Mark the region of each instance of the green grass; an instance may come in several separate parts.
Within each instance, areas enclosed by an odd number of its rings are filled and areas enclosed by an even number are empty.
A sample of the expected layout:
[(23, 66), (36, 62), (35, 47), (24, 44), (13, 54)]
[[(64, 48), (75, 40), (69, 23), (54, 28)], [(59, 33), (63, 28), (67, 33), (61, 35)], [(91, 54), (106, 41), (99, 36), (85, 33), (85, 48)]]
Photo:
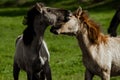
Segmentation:
[[(52, 71), (52, 74), (53, 80), (84, 80), (84, 75), (85, 69), (82, 62), (81, 50), (80, 50), (75, 37), (65, 36), (61, 35), (59, 36), (53, 35), (55, 34), (50, 33), (50, 27), (48, 27), (45, 33), (45, 37), (44, 37), (49, 49), (51, 57), (50, 63)], [(26, 26), (22, 25), (23, 16), (26, 14), (26, 9), (28, 8), (1, 8), (0, 11), (0, 80), (13, 80), (12, 74), (13, 58), (15, 50), (15, 40), (18, 35), (22, 34), (23, 31)], [(102, 8), (98, 8), (94, 10), (91, 10), (90, 8), (89, 13), (90, 17), (95, 21), (101, 25), (101, 29), (103, 33), (107, 34), (107, 29), (111, 20), (113, 16), (115, 11), (114, 9), (103, 10), (99, 11), (101, 10), (97, 10), (100, 9)], [(68, 9), (75, 9), (70, 6), (71, 4), (67, 7), (63, 6), (60, 5), (63, 4), (67, 4), (67, 0), (65, 3), (62, 1), (59, 3), (61, 4), (57, 3), (51, 6), (58, 7), (60, 7)], [(20, 80), (26, 80), (26, 74), (23, 70), (20, 74)], [(115, 77), (110, 80), (119, 80), (120, 78), (120, 77)], [(117, 30), (118, 34), (120, 34), (120, 25), (119, 28)], [(96, 77), (95, 76), (94, 80), (100, 80), (100, 78)], [(72, 2), (71, 0), (70, 2)]]

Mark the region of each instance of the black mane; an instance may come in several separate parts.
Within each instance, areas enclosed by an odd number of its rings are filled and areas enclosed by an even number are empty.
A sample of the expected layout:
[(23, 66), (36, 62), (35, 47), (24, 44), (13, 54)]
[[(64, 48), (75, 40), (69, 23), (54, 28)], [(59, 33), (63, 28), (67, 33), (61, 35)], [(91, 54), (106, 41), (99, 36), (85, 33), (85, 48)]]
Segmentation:
[(25, 45), (30, 45), (33, 39), (33, 38), (36, 34), (34, 30), (33, 24), (35, 16), (41, 14), (39, 12), (35, 7), (35, 6), (27, 12), (27, 18), (26, 16), (27, 21), (26, 25), (27, 23), (27, 27), (23, 32), (23, 41)]

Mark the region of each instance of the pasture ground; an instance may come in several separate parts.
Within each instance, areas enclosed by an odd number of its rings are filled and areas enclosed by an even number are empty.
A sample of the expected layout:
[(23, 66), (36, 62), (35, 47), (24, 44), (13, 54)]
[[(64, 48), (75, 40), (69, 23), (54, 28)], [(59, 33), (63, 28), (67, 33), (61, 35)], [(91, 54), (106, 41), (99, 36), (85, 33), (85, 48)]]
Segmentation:
[[(51, 33), (50, 32), (50, 27), (48, 27), (45, 33), (45, 37), (44, 37), (49, 49), (51, 57), (50, 63), (52, 71), (52, 74), (53, 80), (84, 80), (84, 75), (85, 69), (82, 63), (82, 55), (76, 40), (75, 37), (65, 36), (62, 35), (58, 36)], [(10, 8), (0, 8), (0, 80), (13, 80), (12, 74), (13, 58), (15, 50), (15, 40), (18, 35), (22, 34), (22, 33), (26, 26), (22, 25), (23, 16), (25, 15), (28, 8), (29, 7), (22, 7), (18, 8), (12, 7), (8, 7)], [(100, 6), (93, 8), (88, 9), (88, 11), (90, 15), (91, 18), (101, 25), (101, 29), (104, 34), (107, 34), (107, 29), (113, 16), (115, 12), (115, 9), (113, 9), (109, 6), (108, 5), (104, 6), (102, 4), (102, 7)], [(19, 80), (26, 80), (26, 73), (22, 71), (21, 71)], [(65, 2), (61, 1), (61, 4), (59, 3), (57, 3), (53, 5), (52, 4), (49, 6), (60, 7), (63, 3), (67, 5), (67, 1)], [(76, 9), (71, 6), (70, 5), (72, 4), (69, 4), (69, 7), (63, 6), (61, 7), (63, 8), (74, 10)], [(110, 79), (113, 80), (120, 80), (120, 77), (114, 77)], [(120, 34), (120, 25), (119, 28), (117, 30), (118, 34)], [(100, 80), (100, 78), (96, 77), (95, 76), (94, 80)], [(76, 5), (75, 6), (76, 8)]]

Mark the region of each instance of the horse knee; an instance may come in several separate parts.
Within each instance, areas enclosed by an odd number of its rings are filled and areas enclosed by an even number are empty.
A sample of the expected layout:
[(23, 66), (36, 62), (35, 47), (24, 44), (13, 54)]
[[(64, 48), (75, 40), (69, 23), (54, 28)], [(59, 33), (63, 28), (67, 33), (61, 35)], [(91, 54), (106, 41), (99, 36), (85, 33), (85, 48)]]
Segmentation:
[(110, 71), (108, 70), (109, 71), (105, 70), (107, 71), (103, 71), (103, 74), (101, 78), (103, 80), (110, 80)]

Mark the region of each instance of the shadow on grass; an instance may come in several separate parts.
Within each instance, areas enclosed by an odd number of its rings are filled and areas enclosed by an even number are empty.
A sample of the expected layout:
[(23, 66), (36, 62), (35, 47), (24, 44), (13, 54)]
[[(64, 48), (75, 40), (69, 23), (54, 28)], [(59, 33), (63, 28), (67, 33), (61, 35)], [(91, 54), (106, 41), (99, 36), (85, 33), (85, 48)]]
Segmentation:
[(11, 8), (10, 10), (6, 8), (2, 11), (0, 11), (0, 16), (5, 16), (10, 17), (21, 16), (26, 15), (27, 11), (27, 9), (14, 8)]

